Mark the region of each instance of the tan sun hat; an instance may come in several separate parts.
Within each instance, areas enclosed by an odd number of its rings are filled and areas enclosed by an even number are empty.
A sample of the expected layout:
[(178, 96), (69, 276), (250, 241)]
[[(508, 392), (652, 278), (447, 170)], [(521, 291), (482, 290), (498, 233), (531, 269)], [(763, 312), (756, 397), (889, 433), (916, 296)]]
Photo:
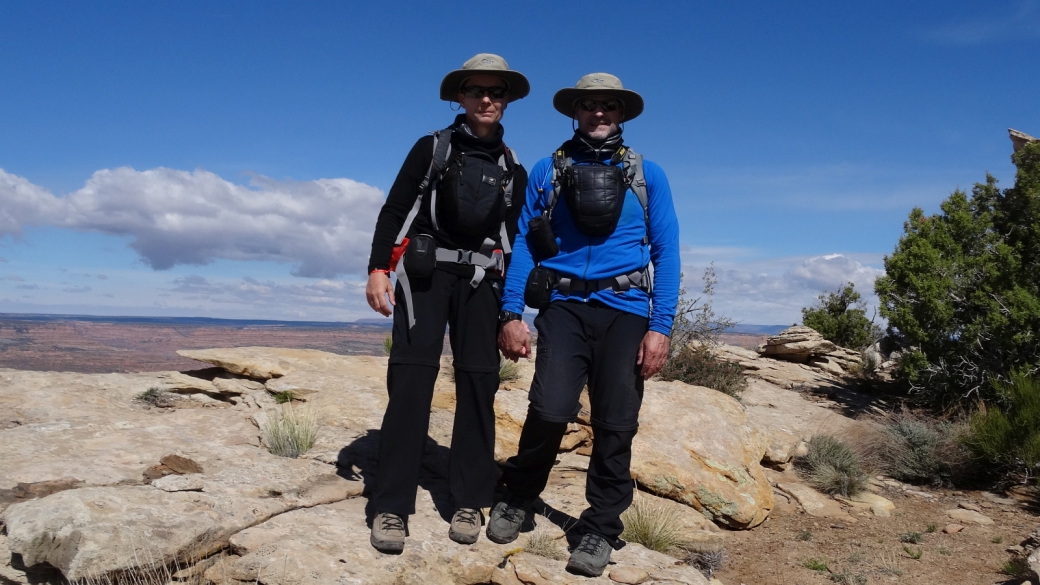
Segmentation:
[(509, 89), (508, 98), (510, 102), (527, 96), (531, 88), (526, 77), (518, 71), (510, 70), (505, 60), (498, 55), (487, 53), (480, 53), (466, 61), (460, 69), (452, 71), (443, 78), (440, 88), (440, 99), (447, 101), (457, 101), (460, 88), (462, 84), (467, 78), (477, 75), (491, 75), (503, 79), (508, 85)]
[(573, 88), (565, 88), (560, 90), (554, 95), (553, 104), (557, 111), (570, 118), (574, 117), (575, 105), (576, 101), (582, 98), (597, 95), (602, 95), (614, 97), (622, 101), (625, 105), (622, 121), (632, 120), (642, 113), (644, 106), (643, 98), (636, 92), (624, 88), (620, 79), (613, 75), (606, 73), (592, 73), (582, 77)]

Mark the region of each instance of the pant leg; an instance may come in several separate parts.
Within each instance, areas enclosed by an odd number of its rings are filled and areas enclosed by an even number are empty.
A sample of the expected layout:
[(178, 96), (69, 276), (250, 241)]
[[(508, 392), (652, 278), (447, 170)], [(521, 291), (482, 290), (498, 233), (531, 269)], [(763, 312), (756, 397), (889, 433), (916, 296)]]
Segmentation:
[(410, 329), (405, 311), (406, 303), (402, 288), (398, 285), (395, 294), (398, 303), (394, 311), (393, 341), (387, 375), (388, 405), (381, 425), (378, 464), (370, 499), (372, 510), (403, 515), (414, 514), (419, 472), (428, 432), (433, 390), (437, 377), (454, 276), (439, 270), (429, 279), (411, 283), (416, 322)]
[(630, 473), (632, 443), (638, 427), (638, 413), (641, 405), (644, 383), (637, 360), (639, 348), (647, 330), (648, 322), (646, 318), (602, 306), (595, 306), (595, 339), (590, 381), (590, 397), (594, 434), (593, 451), (587, 476), (586, 497), (589, 507), (581, 515), (584, 530), (596, 532), (614, 543), (624, 529), (619, 515), (630, 506), (633, 498), (633, 485)]
[(535, 376), (529, 393), (530, 407), (521, 435), (518, 453), (503, 465), (503, 481), (512, 494), (523, 499), (534, 499), (544, 489), (568, 422), (574, 421), (580, 409), (579, 397), (586, 381), (591, 352), (587, 342), (587, 333), (582, 314), (587, 308), (583, 303), (555, 302), (535, 319), (535, 325), (538, 332)]
[(497, 334), (501, 284), (500, 279), (489, 275), (474, 289), (467, 278), (458, 278), (453, 293), (449, 319), (456, 387), (456, 407), (450, 451), (449, 470), (450, 488), (456, 508), (481, 508), (491, 506), (498, 473), (494, 458), (495, 438), (495, 423), (494, 400), (500, 383), (499, 374), (500, 364), (497, 346)]

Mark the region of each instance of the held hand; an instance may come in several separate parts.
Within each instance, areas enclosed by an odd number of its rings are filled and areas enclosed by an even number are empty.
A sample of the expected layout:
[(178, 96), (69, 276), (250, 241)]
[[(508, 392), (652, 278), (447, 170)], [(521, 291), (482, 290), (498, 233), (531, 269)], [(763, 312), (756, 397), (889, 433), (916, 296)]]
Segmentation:
[(636, 363), (642, 366), (641, 374), (646, 381), (662, 369), (668, 356), (670, 345), (670, 341), (669, 337), (654, 331), (648, 331), (645, 335), (641, 343)]
[(530, 343), (530, 331), (528, 325), (522, 320), (514, 320), (506, 323), (499, 328), (498, 341), (499, 348), (505, 358), (517, 362), (521, 356), (530, 359), (531, 354)]
[[(387, 274), (380, 272), (372, 272), (369, 276), (368, 282), (366, 288), (366, 298), (371, 308), (385, 316), (390, 316), (393, 310), (392, 306), (396, 305), (393, 287)], [(387, 296), (389, 300), (387, 303)]]

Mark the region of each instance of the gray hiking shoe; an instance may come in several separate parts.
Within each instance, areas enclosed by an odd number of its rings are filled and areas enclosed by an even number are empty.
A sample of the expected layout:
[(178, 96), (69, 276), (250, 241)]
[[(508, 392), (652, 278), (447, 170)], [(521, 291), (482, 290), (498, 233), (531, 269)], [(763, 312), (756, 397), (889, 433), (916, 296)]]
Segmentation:
[(379, 551), (387, 553), (399, 553), (403, 551), (405, 538), (407, 532), (404, 518), (396, 514), (388, 513), (378, 513), (373, 520), (370, 541), (371, 545)]
[(487, 537), (492, 541), (499, 544), (505, 544), (516, 540), (527, 514), (524, 506), (515, 505), (514, 501), (504, 500), (495, 504), (491, 512), (486, 531)]
[(482, 513), (479, 509), (465, 508), (458, 508), (452, 519), (449, 534), (450, 539), (461, 544), (472, 544), (477, 541), (484, 518)]
[(604, 537), (596, 533), (590, 532), (584, 534), (578, 546), (574, 549), (566, 566), (567, 571), (591, 577), (597, 577), (601, 575), (609, 562), (612, 548)]

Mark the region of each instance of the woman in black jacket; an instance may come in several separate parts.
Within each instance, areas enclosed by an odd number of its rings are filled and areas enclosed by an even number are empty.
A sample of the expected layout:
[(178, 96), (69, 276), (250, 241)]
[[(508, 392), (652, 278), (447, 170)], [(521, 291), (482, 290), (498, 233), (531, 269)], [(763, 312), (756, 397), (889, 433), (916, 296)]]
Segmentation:
[[(373, 310), (394, 318), (387, 380), (389, 398), (380, 433), (379, 463), (370, 499), (370, 509), (376, 512), (372, 526), (371, 545), (384, 552), (402, 552), (407, 531), (407, 517), (414, 513), (419, 471), (427, 433), (434, 385), (438, 374), (445, 327), (449, 326), (456, 385), (456, 410), (450, 451), (449, 478), (455, 509), (448, 537), (468, 545), (477, 540), (483, 518), (480, 509), (491, 505), (496, 475), (494, 456), (494, 399), (499, 383), (499, 357), (496, 340), (503, 274), (525, 194), (527, 173), (503, 142), (502, 116), (509, 103), (530, 93), (528, 80), (497, 55), (478, 54), (442, 80), (440, 99), (460, 103), (463, 111), (448, 128), (418, 140), (407, 156), (378, 217), (370, 258), (366, 297)], [(392, 287), (389, 274), (393, 270), (398, 275), (397, 285)]]

